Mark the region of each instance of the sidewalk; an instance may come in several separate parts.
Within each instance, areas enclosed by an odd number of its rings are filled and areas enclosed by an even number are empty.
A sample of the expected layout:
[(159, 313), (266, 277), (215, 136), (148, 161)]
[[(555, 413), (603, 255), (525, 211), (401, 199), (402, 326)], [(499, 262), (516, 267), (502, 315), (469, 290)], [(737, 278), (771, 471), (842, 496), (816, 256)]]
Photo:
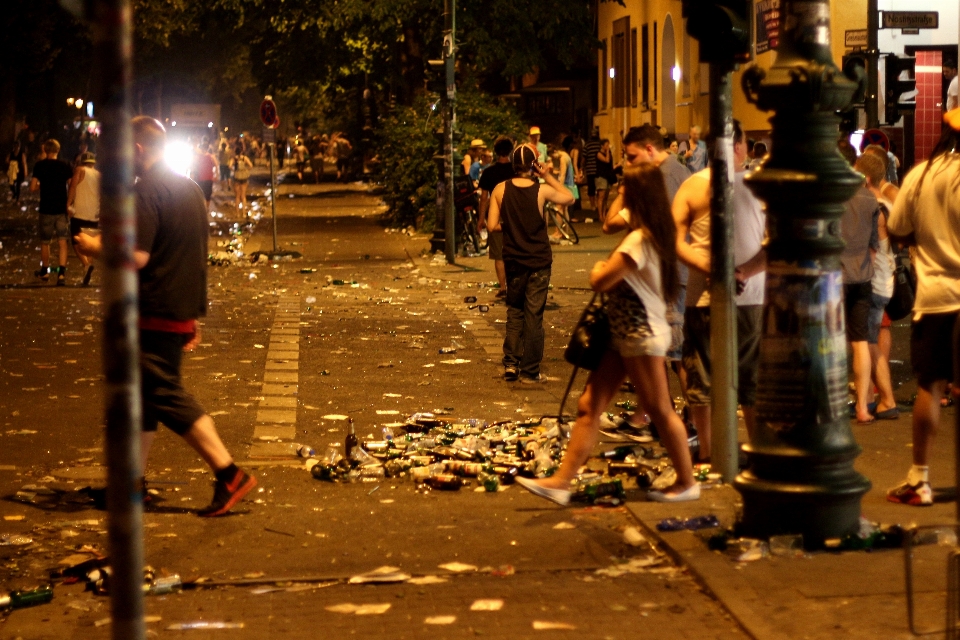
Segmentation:
[[(664, 518), (716, 513), (723, 527), (731, 527), (741, 502), (739, 494), (730, 486), (705, 491), (699, 502), (671, 505), (643, 502), (628, 503), (628, 508), (665, 550), (688, 567), (698, 580), (720, 601), (751, 636), (758, 640), (775, 640), (859, 638), (893, 640), (914, 638), (908, 627), (904, 575), (904, 553), (902, 549), (835, 553), (818, 552), (802, 558), (768, 557), (752, 562), (738, 563), (731, 556), (708, 550), (705, 540), (713, 531), (698, 534), (690, 531), (659, 533), (655, 525)], [(928, 508), (902, 506), (885, 501), (885, 490), (899, 482), (909, 463), (910, 413), (902, 413), (899, 421), (854, 427), (855, 436), (865, 452), (857, 459), (857, 469), (873, 482), (873, 489), (863, 498), (863, 518), (885, 524), (947, 525), (955, 522), (955, 503), (942, 500)], [(946, 598), (946, 557), (951, 548), (929, 545), (914, 549), (914, 584), (917, 595), (915, 623), (918, 629), (943, 629)], [(954, 440), (954, 407), (945, 411), (931, 467), (935, 486), (952, 485)], [(950, 489), (939, 491), (944, 500), (949, 499)]]

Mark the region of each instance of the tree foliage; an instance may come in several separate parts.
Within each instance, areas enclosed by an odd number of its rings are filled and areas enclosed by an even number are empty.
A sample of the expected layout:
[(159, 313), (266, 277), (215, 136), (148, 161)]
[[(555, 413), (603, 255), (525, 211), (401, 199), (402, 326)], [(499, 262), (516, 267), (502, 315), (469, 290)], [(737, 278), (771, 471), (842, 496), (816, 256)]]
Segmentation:
[[(381, 122), (377, 149), (381, 161), (379, 178), (395, 222), (401, 225), (413, 224), (428, 229), (432, 228), (436, 215), (436, 188), (438, 173), (433, 157), (439, 150), (439, 144), (433, 132), (442, 128), (437, 95), (422, 94), (415, 99), (414, 105), (397, 105)], [(482, 137), (490, 147), (497, 136), (506, 135), (514, 140), (524, 139), (524, 125), (515, 109), (468, 85), (457, 97), (457, 119), (462, 141)]]

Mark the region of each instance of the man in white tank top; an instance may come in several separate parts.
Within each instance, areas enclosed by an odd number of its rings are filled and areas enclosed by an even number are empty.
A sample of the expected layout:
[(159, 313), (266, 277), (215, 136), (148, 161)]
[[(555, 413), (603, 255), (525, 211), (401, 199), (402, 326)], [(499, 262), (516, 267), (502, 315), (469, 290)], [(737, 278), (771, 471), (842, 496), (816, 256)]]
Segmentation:
[[(86, 152), (81, 155), (69, 185), (68, 200), (68, 214), (70, 221), (70, 235), (72, 239), (81, 233), (83, 229), (98, 229), (100, 202), (100, 173), (95, 167), (96, 159), (94, 153)], [(73, 241), (74, 249), (84, 268), (83, 287), (88, 285), (94, 269), (93, 260), (79, 251), (76, 240)]]
[[(673, 212), (677, 228), (677, 256), (690, 267), (687, 290), (684, 330), (683, 365), (687, 375), (687, 389), (692, 418), (700, 440), (700, 461), (705, 463), (711, 449), (710, 380), (709, 274), (710, 268), (710, 168), (693, 175), (682, 184), (673, 202)], [(758, 370), (762, 312), (765, 287), (766, 253), (762, 246), (767, 221), (761, 203), (743, 183), (744, 171), (735, 174), (733, 195), (734, 217), (734, 255), (738, 294), (736, 299), (739, 364), (738, 400), (742, 407), (748, 433), (753, 434), (756, 414), (754, 409)], [(741, 167), (746, 157), (745, 135), (738, 121), (734, 120), (734, 167)]]

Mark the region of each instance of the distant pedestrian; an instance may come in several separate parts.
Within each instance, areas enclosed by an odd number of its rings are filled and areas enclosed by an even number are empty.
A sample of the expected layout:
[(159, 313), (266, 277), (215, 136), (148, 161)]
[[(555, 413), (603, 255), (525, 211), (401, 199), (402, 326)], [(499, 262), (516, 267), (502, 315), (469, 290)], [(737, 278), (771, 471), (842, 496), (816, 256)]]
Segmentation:
[(303, 182), (303, 177), (310, 159), (311, 155), (308, 149), (302, 139), (297, 139), (295, 148), (294, 149), (294, 156), (298, 180), (302, 184)]
[(248, 183), (253, 166), (252, 162), (247, 156), (242, 153), (242, 149), (238, 146), (234, 155), (231, 168), (233, 176), (235, 202), (236, 208), (243, 211), (246, 207), (246, 199), (248, 187)]
[[(101, 173), (95, 168), (96, 158), (94, 153), (86, 152), (80, 158), (69, 185), (67, 209), (70, 223), (70, 235), (73, 239), (86, 229), (97, 229), (100, 215), (100, 183)], [(88, 286), (94, 269), (93, 260), (81, 252), (75, 241), (73, 241), (75, 253), (80, 260), (84, 270), (82, 281), (83, 286)]]
[(947, 113), (960, 106), (960, 77), (958, 77), (958, 70), (957, 61), (952, 59), (945, 59), (942, 65), (942, 71), (944, 78), (950, 81), (948, 86), (944, 108)]
[(662, 173), (651, 163), (624, 168), (622, 198), (629, 217), (631, 231), (607, 260), (596, 263), (590, 274), (591, 289), (608, 294), (607, 308), (611, 327), (611, 344), (596, 370), (590, 373), (586, 386), (578, 401), (577, 418), (559, 470), (548, 478), (537, 480), (517, 478), (517, 482), (534, 494), (565, 506), (571, 498), (570, 486), (596, 445), (600, 419), (627, 377), (633, 383), (641, 403), (658, 427), (662, 443), (667, 450), (678, 477), (673, 484), (660, 490), (647, 492), (648, 499), (663, 502), (692, 501), (700, 498), (700, 486), (694, 477), (684, 424), (673, 409), (663, 359), (671, 343), (671, 331), (666, 318), (666, 311), (678, 289), (676, 246), (676, 232)]
[(349, 168), (349, 161), (353, 148), (348, 139), (339, 132), (334, 134), (330, 144), (333, 146), (333, 150), (336, 161), (336, 166), (337, 174), (336, 179), (339, 183), (341, 180), (346, 181)]
[(868, 408), (868, 395), (872, 393), (869, 319), (872, 304), (874, 267), (872, 254), (879, 249), (877, 221), (879, 214), (879, 203), (867, 187), (863, 185), (853, 197), (844, 204), (844, 212), (840, 221), (841, 237), (845, 244), (841, 257), (847, 339), (852, 353), (852, 366), (856, 399), (855, 417), (859, 424), (868, 424), (875, 421)]
[(944, 115), (945, 123), (939, 140), (931, 152), (930, 159), (917, 165), (907, 174), (887, 224), (888, 231), (896, 240), (914, 247), (917, 287), (911, 334), (911, 359), (918, 386), (912, 419), (912, 449), (913, 463), (904, 482), (887, 493), (888, 501), (924, 507), (933, 504), (933, 494), (929, 478), (929, 459), (935, 435), (940, 425), (941, 400), (948, 391), (960, 398), (960, 380), (952, 362), (960, 337), (960, 238), (956, 232), (960, 227), (960, 153), (960, 108)]
[(591, 134), (583, 149), (583, 168), (584, 176), (587, 187), (587, 193), (591, 204), (591, 208), (596, 211), (600, 220), (603, 221), (603, 212), (599, 210), (598, 206), (595, 180), (596, 176), (596, 158), (601, 146), (601, 141), (596, 128), (591, 133)]
[(680, 146), (684, 156), (686, 165), (691, 173), (696, 173), (706, 168), (708, 159), (706, 144), (701, 138), (701, 128), (695, 124), (689, 131), (689, 139)]
[(868, 319), (868, 342), (871, 360), (871, 379), (878, 392), (879, 396), (870, 412), (875, 418), (893, 420), (900, 417), (893, 391), (889, 363), (891, 344), (890, 320), (885, 310), (894, 292), (895, 255), (886, 225), (893, 203), (882, 196), (880, 186), (885, 180), (885, 163), (883, 158), (872, 153), (863, 153), (856, 162), (855, 169), (865, 175), (867, 187), (879, 202), (880, 208), (877, 220), (878, 247), (873, 253), (873, 265), (874, 273), (871, 283), (872, 291), (870, 313)]
[(544, 206), (547, 201), (559, 205), (571, 205), (574, 200), (572, 194), (552, 176), (546, 166), (538, 163), (536, 150), (531, 145), (520, 145), (512, 153), (514, 177), (497, 185), (492, 192), (488, 214), (488, 228), (492, 231), (503, 230), (503, 252), (507, 281), (507, 319), (503, 363), (505, 380), (537, 383), (545, 381), (540, 370), (544, 347), (543, 317), (551, 273), (552, 253), (547, 232)]
[(759, 141), (754, 144), (754, 157), (747, 163), (746, 170), (751, 171), (757, 169), (767, 154), (767, 147), (765, 143), (761, 141)]
[(41, 264), (35, 275), (43, 281), (48, 281), (50, 272), (50, 241), (57, 239), (59, 247), (59, 265), (57, 273), (57, 287), (66, 285), (65, 275), (67, 267), (69, 226), (67, 216), (68, 184), (73, 175), (73, 168), (66, 162), (58, 159), (60, 145), (56, 139), (49, 139), (42, 145), (44, 157), (35, 164), (30, 187), (31, 192), (40, 192), (39, 215), (39, 232), (41, 243)]
[[(689, 267), (683, 334), (682, 365), (686, 372), (687, 397), (691, 416), (699, 438), (699, 462), (709, 462), (712, 442), (711, 392), (712, 388), (711, 303), (709, 282), (712, 244), (710, 212), (712, 192), (710, 167), (696, 173), (682, 184), (673, 201), (673, 213), (676, 226), (678, 255)], [(756, 400), (766, 276), (766, 252), (763, 247), (766, 219), (762, 204), (744, 184), (745, 171), (736, 171), (732, 181), (734, 278), (736, 282), (737, 364), (738, 385), (737, 395), (749, 436), (754, 436), (756, 423)], [(745, 135), (739, 121), (733, 120), (733, 167), (741, 167), (746, 155)]]
[(529, 131), (529, 143), (537, 152), (538, 157), (537, 161), (541, 164), (545, 165), (549, 161), (547, 145), (541, 141), (541, 129), (537, 126), (532, 126)]
[(483, 140), (478, 138), (471, 141), (470, 148), (463, 154), (463, 158), (461, 163), (462, 175), (469, 176), (474, 163), (479, 161), (482, 154), (486, 148)]
[(324, 171), (324, 158), (326, 143), (319, 135), (314, 135), (311, 140), (308, 146), (310, 153), (310, 160), (311, 170), (313, 174), (315, 184), (320, 184)]
[[(143, 422), (140, 450), (140, 471), (144, 472), (159, 421), (181, 436), (213, 470), (216, 479), (213, 499), (210, 505), (198, 511), (198, 516), (223, 516), (257, 485), (256, 479), (237, 467), (220, 438), (213, 420), (183, 386), (180, 370), (183, 352), (193, 350), (201, 340), (197, 318), (206, 314), (207, 305), (207, 259), (208, 225), (203, 196), (197, 185), (173, 172), (162, 160), (167, 133), (159, 122), (145, 115), (133, 119), (134, 163), (139, 179), (135, 185), (137, 245), (134, 260), (139, 270), (140, 379)], [(77, 241), (85, 255), (98, 258), (102, 249), (101, 238), (79, 235)]]
[(614, 170), (612, 152), (609, 139), (602, 139), (600, 148), (595, 157), (596, 173), (595, 180), (597, 212), (600, 221), (602, 222), (606, 219), (608, 190), (616, 184), (617, 179)]
[[(490, 196), (496, 186), (503, 182), (511, 179), (514, 175), (511, 157), (513, 149), (513, 142), (505, 136), (501, 136), (495, 141), (493, 149), (497, 157), (496, 162), (486, 169), (481, 175), (479, 181), (480, 197), (478, 223), (479, 230), (487, 227), (487, 216), (490, 203)], [(488, 229), (488, 258), (495, 261), (495, 270), (499, 287), (496, 298), (505, 298), (507, 294), (507, 283), (503, 252), (503, 232)]]
[(230, 185), (231, 175), (230, 165), (233, 157), (233, 153), (227, 140), (223, 140), (220, 144), (217, 157), (219, 165), (219, 171), (220, 189), (227, 189)]
[(27, 156), (22, 144), (18, 140), (13, 146), (6, 158), (6, 163), (7, 175), (11, 191), (11, 194), (16, 206), (20, 207), (21, 189), (27, 173)]
[(216, 178), (217, 168), (217, 161), (210, 151), (210, 147), (208, 139), (204, 136), (194, 153), (193, 163), (190, 170), (190, 178), (194, 180), (198, 185), (203, 193), (207, 211), (209, 213), (211, 205), (213, 190), (213, 185)]

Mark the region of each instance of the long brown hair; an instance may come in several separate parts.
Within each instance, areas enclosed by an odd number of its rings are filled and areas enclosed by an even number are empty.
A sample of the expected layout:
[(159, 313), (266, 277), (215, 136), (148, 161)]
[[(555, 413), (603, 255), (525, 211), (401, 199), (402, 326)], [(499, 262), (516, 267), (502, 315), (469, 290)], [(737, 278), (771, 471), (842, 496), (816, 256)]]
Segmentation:
[(676, 249), (676, 228), (663, 176), (659, 168), (651, 163), (625, 167), (623, 174), (623, 202), (630, 215), (630, 226), (634, 229), (642, 229), (650, 239), (660, 256), (661, 281), (664, 299), (668, 302), (675, 300), (678, 294), (679, 284)]

